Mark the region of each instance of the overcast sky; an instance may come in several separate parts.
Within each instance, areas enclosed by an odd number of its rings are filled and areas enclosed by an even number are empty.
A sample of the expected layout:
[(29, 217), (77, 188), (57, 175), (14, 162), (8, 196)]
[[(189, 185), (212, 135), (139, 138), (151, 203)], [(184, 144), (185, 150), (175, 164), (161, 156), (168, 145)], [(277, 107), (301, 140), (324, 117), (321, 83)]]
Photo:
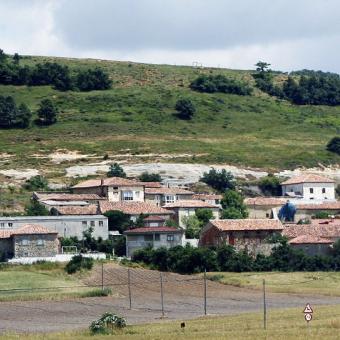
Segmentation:
[(206, 66), (218, 66), (231, 68), (250, 69), (260, 59), (271, 63), (273, 68), (286, 71), (306, 68), (340, 72), (340, 0), (335, 0), (0, 0), (0, 47), (8, 53), (78, 57), (87, 57), (118, 60), (126, 60), (155, 63), (182, 64), (191, 65), (195, 60)]

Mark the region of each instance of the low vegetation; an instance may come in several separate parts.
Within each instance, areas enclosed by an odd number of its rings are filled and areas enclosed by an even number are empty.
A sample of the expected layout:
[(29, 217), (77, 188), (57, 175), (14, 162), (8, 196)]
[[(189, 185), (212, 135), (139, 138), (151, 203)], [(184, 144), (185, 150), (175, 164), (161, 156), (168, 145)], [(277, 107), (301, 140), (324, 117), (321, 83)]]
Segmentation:
[(65, 271), (69, 274), (73, 274), (79, 271), (84, 270), (91, 270), (94, 262), (92, 258), (88, 258), (81, 255), (74, 255), (71, 260), (67, 263), (65, 267)]
[(125, 327), (126, 327), (126, 321), (123, 317), (119, 316), (114, 313), (106, 312), (99, 319), (92, 322), (89, 327), (90, 332), (94, 335), (101, 334), (114, 334), (114, 329), (121, 329)]

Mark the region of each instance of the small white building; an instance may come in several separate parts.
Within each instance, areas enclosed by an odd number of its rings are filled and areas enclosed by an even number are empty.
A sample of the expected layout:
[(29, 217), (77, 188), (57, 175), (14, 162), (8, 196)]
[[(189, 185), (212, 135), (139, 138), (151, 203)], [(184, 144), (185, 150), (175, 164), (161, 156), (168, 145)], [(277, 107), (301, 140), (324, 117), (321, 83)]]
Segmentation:
[(282, 192), (283, 196), (287, 196), (293, 199), (292, 202), (295, 203), (297, 202), (293, 198), (306, 200), (316, 204), (326, 201), (335, 201), (335, 182), (328, 178), (317, 175), (311, 174), (302, 175), (293, 177), (289, 179), (282, 183)]

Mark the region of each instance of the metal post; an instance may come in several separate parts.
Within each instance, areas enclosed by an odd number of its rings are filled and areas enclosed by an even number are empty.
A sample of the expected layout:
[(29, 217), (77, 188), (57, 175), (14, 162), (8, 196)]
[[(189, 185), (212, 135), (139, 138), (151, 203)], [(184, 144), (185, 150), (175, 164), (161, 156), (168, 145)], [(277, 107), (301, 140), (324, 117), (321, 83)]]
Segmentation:
[(129, 308), (131, 311), (132, 307), (132, 303), (131, 290), (131, 284), (130, 269), (128, 269), (128, 285), (129, 301)]
[(265, 279), (263, 279), (263, 311), (264, 315), (263, 322), (264, 329), (266, 329), (267, 323), (267, 315), (266, 298), (265, 281)]
[(102, 280), (102, 292), (104, 289), (104, 264), (102, 261), (102, 276), (101, 274)]
[(204, 272), (204, 315), (207, 315), (207, 286), (206, 273), (206, 269)]
[(164, 317), (164, 303), (163, 288), (163, 279), (161, 271), (160, 274), (160, 281), (161, 297), (161, 305), (162, 313), (162, 317)]

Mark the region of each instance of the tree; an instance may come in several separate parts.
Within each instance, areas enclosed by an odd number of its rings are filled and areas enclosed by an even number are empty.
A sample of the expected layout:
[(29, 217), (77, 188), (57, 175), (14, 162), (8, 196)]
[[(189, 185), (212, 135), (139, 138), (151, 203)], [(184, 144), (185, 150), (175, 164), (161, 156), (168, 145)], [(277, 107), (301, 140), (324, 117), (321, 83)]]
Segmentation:
[(327, 150), (331, 152), (333, 152), (339, 155), (340, 155), (340, 137), (334, 137), (328, 142), (327, 146)]
[(195, 113), (196, 111), (196, 109), (194, 105), (190, 99), (179, 99), (176, 103), (175, 108), (178, 113), (179, 117), (183, 119), (190, 120)]
[(18, 53), (15, 53), (13, 57), (13, 60), (14, 64), (19, 65), (20, 60), (21, 58)]
[(56, 123), (58, 110), (50, 99), (45, 99), (40, 102), (40, 104), (39, 108), (37, 112), (38, 117), (38, 121), (40, 125), (50, 125)]
[(31, 191), (40, 190), (44, 190), (48, 189), (48, 182), (46, 178), (40, 175), (38, 175), (32, 177), (25, 182), (24, 187), (25, 189)]
[(200, 177), (200, 181), (207, 184), (216, 190), (220, 191), (218, 192), (223, 192), (230, 189), (234, 189), (235, 187), (235, 183), (233, 175), (229, 172), (228, 172), (224, 169), (220, 170), (222, 171), (217, 171), (216, 169), (212, 168), (209, 172), (205, 172), (201, 178)]
[(209, 222), (209, 220), (213, 219), (213, 214), (211, 209), (205, 208), (200, 208), (202, 209), (197, 209), (195, 212), (195, 214), (198, 219), (199, 220), (201, 229)]
[(27, 216), (47, 216), (49, 215), (49, 211), (48, 210), (45, 206), (41, 204), (36, 200), (31, 200), (25, 207), (25, 212)]
[(248, 214), (247, 209), (244, 203), (244, 199), (242, 195), (238, 192), (233, 190), (229, 190), (227, 191), (226, 191), (221, 201), (222, 208), (223, 208), (222, 214), (222, 218), (227, 219), (240, 219), (248, 217)]
[(117, 163), (114, 163), (110, 165), (110, 168), (107, 174), (107, 177), (118, 177), (125, 178), (127, 177), (126, 174), (121, 166)]
[(112, 82), (109, 77), (109, 76), (106, 72), (99, 68), (94, 68), (96, 69), (79, 70), (76, 79), (76, 84), (77, 88), (81, 91), (102, 90), (108, 89), (112, 86)]
[(0, 50), (0, 64), (5, 63), (7, 59), (7, 56), (1, 48)]
[(270, 66), (272, 65), (266, 62), (260, 61), (259, 61), (255, 64), (256, 68), (256, 71), (261, 73), (264, 72), (270, 72), (269, 66)]
[(160, 182), (162, 179), (160, 175), (161, 174), (156, 173), (152, 173), (144, 172), (137, 178), (142, 182)]
[(280, 196), (281, 194), (281, 186), (279, 178), (272, 174), (268, 174), (268, 176), (261, 178), (259, 182), (259, 186), (263, 194), (270, 196)]
[(32, 115), (31, 111), (29, 109), (26, 104), (20, 104), (19, 108), (18, 109), (16, 120), (16, 125), (21, 128), (25, 128), (29, 127)]
[(199, 234), (201, 229), (201, 225), (199, 220), (196, 215), (192, 215), (188, 216), (183, 216), (182, 221), (185, 227), (185, 237), (188, 238), (199, 238)]
[(108, 219), (108, 226), (110, 231), (116, 230), (122, 233), (130, 227), (132, 223), (129, 215), (123, 213), (123, 212), (116, 210), (111, 210), (104, 213), (104, 214)]
[(14, 127), (15, 125), (17, 113), (17, 108), (14, 100), (13, 97), (9, 96), (5, 97), (4, 96), (0, 96), (0, 127), (7, 128)]

